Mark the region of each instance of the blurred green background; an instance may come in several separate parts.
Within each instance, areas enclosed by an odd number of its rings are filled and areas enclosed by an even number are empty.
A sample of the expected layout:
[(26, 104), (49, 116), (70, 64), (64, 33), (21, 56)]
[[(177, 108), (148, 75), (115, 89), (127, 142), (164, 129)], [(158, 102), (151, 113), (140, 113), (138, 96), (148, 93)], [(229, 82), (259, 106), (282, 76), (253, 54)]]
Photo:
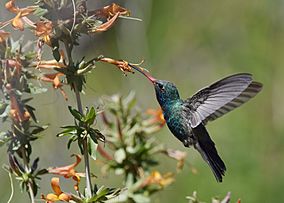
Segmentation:
[[(116, 2), (131, 10), (132, 16), (142, 18), (143, 22), (121, 19), (111, 30), (92, 37), (82, 37), (81, 46), (76, 48), (74, 55), (78, 59), (84, 56), (88, 58), (102, 54), (109, 57), (126, 59), (134, 63), (145, 59), (144, 67), (150, 70), (155, 77), (171, 81), (176, 84), (182, 97), (186, 98), (202, 87), (230, 74), (241, 72), (253, 73), (255, 80), (264, 83), (264, 89), (258, 96), (244, 106), (208, 125), (208, 129), (212, 138), (216, 143), (219, 153), (227, 165), (227, 172), (222, 184), (217, 183), (209, 168), (203, 161), (198, 153), (192, 149), (186, 149), (175, 139), (166, 126), (155, 136), (168, 147), (188, 151), (187, 161), (199, 171), (195, 176), (187, 166), (178, 176), (175, 183), (153, 197), (153, 202), (186, 202), (185, 197), (196, 190), (201, 200), (209, 202), (211, 197), (216, 196), (223, 197), (228, 191), (232, 192), (233, 203), (239, 198), (244, 202), (254, 203), (263, 202), (284, 202), (284, 189), (284, 124), (284, 96), (282, 88), (284, 84), (284, 1), (276, 0), (233, 0), (229, 1), (221, 0), (212, 1), (208, 0), (182, 0), (176, 1), (152, 0), (132, 0)], [(66, 105), (74, 105), (75, 97), (68, 91), (69, 99), (66, 103), (58, 91), (52, 89), (47, 93), (34, 100), (33, 104), (37, 109), (38, 117), (42, 124), (51, 124), (44, 137), (34, 143), (34, 156), (40, 155), (41, 159), (40, 163), (42, 167), (68, 164), (74, 161), (68, 156), (76, 151), (75, 144), (70, 153), (66, 149), (66, 140), (54, 137), (61, 125), (71, 122)], [(142, 109), (158, 107), (152, 85), (138, 74), (125, 76), (110, 65), (98, 64), (96, 69), (88, 75), (86, 93), (83, 97), (83, 103), (87, 106), (96, 104), (99, 97), (116, 93), (127, 95), (131, 90), (137, 93), (138, 102)], [(0, 173), (0, 202), (6, 202), (10, 194), (10, 185), (7, 173), (3, 169)], [(110, 174), (106, 177), (100, 177), (92, 182), (109, 186), (121, 186), (121, 179)], [(26, 194), (20, 194), (19, 187), (15, 181), (15, 196), (12, 202), (29, 202)], [(164, 172), (175, 169), (175, 163), (161, 158), (160, 170)], [(49, 183), (50, 177), (45, 177), (41, 185), (42, 192), (46, 193), (51, 190)], [(106, 5), (114, 1), (89, 1), (89, 6), (93, 8)], [(9, 16), (3, 7), (5, 1), (0, 3), (1, 7), (0, 17), (2, 21)], [(7, 162), (6, 147), (1, 147), (0, 152), (2, 154), (1, 165)], [(92, 162), (92, 170), (95, 174), (99, 174), (100, 166)], [(18, 0), (19, 5), (27, 2)]]

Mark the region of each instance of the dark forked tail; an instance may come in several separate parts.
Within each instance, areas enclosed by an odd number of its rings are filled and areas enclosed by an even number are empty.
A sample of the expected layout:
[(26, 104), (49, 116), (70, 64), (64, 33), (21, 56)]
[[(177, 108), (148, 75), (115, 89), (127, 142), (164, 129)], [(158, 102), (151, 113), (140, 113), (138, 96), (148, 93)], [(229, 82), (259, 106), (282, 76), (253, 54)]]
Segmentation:
[(214, 174), (215, 177), (218, 182), (222, 182), (222, 176), (224, 176), (225, 175), (226, 167), (224, 163), (218, 154), (217, 150), (216, 150), (214, 142), (211, 139), (204, 125), (200, 123), (197, 127), (192, 129), (194, 136), (197, 140), (197, 142), (194, 146), (199, 152), (204, 160), (207, 162), (211, 169)]

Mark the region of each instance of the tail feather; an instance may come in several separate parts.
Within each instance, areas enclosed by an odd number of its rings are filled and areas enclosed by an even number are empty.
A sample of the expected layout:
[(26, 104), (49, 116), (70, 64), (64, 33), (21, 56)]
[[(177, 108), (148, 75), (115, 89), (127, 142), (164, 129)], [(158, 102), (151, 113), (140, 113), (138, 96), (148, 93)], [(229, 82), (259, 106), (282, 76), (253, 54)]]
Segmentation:
[(218, 182), (222, 182), (222, 176), (224, 176), (225, 175), (226, 167), (224, 163), (218, 154), (217, 150), (216, 150), (214, 142), (211, 139), (204, 125), (200, 123), (197, 127), (192, 129), (193, 134), (194, 136), (197, 140), (196, 144), (194, 146), (199, 152), (204, 160), (205, 160), (210, 167), (215, 177)]

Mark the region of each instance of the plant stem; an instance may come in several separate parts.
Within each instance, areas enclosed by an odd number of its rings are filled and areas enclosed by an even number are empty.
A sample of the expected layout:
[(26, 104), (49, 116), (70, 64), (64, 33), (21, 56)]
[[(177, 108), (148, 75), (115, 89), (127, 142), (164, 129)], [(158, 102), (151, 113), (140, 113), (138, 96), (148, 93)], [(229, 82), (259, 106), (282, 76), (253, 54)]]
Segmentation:
[(28, 184), (29, 192), (31, 200), (31, 203), (35, 203), (34, 194), (32, 187), (30, 183), (30, 181)]
[[(24, 165), (25, 169), (25, 170), (28, 174), (30, 171), (29, 165), (28, 163), (28, 159), (25, 152), (25, 148), (23, 147), (21, 147), (21, 151)], [(28, 184), (29, 194), (31, 201), (31, 203), (35, 203), (35, 199), (34, 194), (31, 183), (29, 182)]]
[[(88, 150), (88, 140), (86, 136), (83, 141), (83, 150), (85, 166), (86, 179), (87, 197), (92, 197), (92, 187), (90, 171), (89, 157)], [(78, 89), (76, 83), (74, 86), (76, 97), (77, 104), (78, 110), (81, 113), (83, 113), (82, 103), (81, 100), (80, 93)]]
[[(88, 139), (86, 135), (83, 140), (83, 153), (85, 165), (86, 183), (87, 192), (86, 196), (89, 198), (92, 197), (92, 187), (90, 169), (89, 159), (88, 148)], [(68, 44), (67, 40), (66, 42), (64, 42), (66, 53), (67, 51), (68, 62), (68, 66), (74, 68), (74, 63), (72, 57), (73, 44)], [(73, 85), (76, 98), (77, 105), (78, 111), (82, 114), (83, 114), (83, 110), (81, 98), (80, 93), (78, 89), (78, 85), (74, 81)]]

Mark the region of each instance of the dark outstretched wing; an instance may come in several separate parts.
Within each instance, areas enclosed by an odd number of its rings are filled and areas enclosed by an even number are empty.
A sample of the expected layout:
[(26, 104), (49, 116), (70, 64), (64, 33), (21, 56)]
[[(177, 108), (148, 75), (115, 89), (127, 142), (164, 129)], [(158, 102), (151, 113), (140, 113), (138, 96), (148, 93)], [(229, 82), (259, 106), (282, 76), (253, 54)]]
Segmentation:
[(184, 102), (185, 107), (191, 112), (189, 120), (192, 128), (197, 127), (201, 122), (205, 123), (216, 119), (220, 117), (230, 111), (238, 107), (256, 95), (262, 88), (262, 84), (257, 82), (252, 81), (252, 75), (247, 73), (240, 73), (225, 78), (220, 80), (209, 86), (199, 91), (194, 95), (190, 98), (186, 99)]

